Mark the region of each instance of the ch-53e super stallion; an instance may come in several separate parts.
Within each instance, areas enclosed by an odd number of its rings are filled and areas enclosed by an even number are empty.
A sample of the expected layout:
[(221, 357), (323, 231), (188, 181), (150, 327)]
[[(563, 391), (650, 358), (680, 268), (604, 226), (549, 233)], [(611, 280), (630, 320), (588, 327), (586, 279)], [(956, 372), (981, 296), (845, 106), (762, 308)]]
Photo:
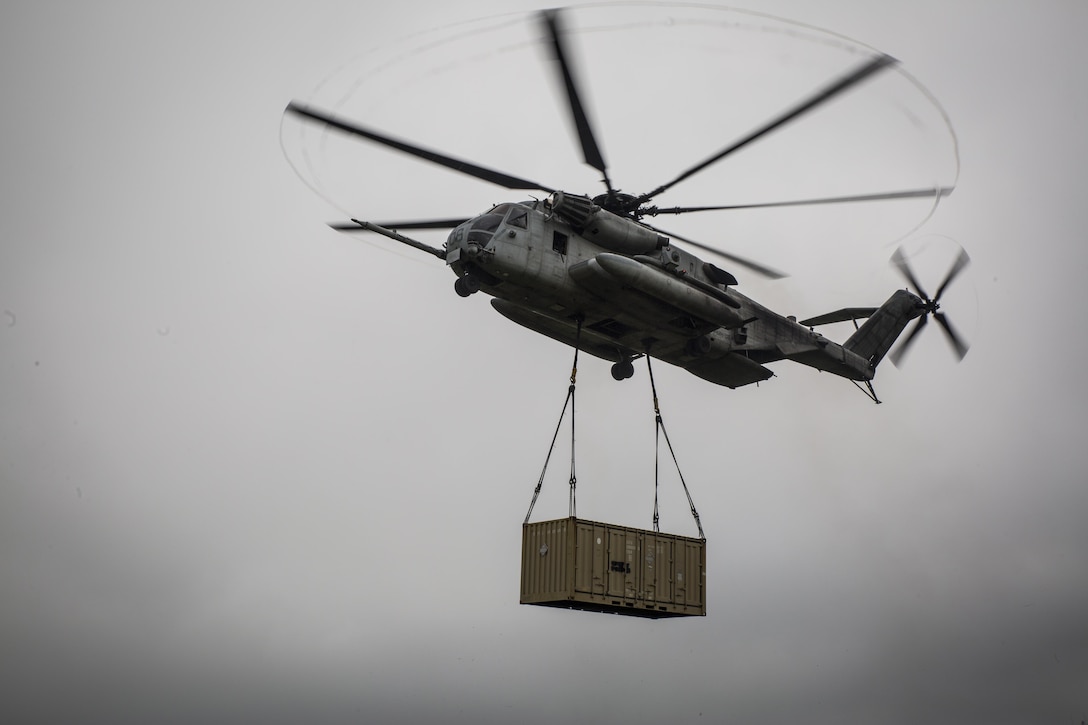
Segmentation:
[[(767, 278), (783, 276), (771, 268), (644, 223), (644, 217), (720, 210), (947, 196), (949, 187), (757, 204), (660, 208), (651, 204), (655, 197), (776, 129), (799, 118), (897, 63), (893, 57), (878, 53), (756, 129), (658, 187), (641, 194), (625, 194), (615, 187), (583, 105), (559, 11), (544, 11), (539, 17), (587, 164), (600, 172), (606, 191), (594, 197), (570, 193), (418, 146), (305, 104), (291, 102), (285, 112), (511, 190), (544, 191), (545, 199), (502, 203), (475, 217), (376, 223), (356, 219), (332, 226), (343, 231), (371, 231), (444, 260), (456, 275), (455, 291), (464, 298), (481, 291), (493, 297), (491, 304), (503, 316), (527, 328), (611, 362), (613, 377), (619, 381), (633, 375), (632, 361), (645, 355), (680, 367), (712, 383), (734, 388), (765, 380), (773, 375), (765, 364), (788, 359), (853, 381), (878, 402), (871, 383), (878, 365), (913, 318), (919, 321), (890, 358), (897, 361), (933, 315), (960, 360), (968, 348), (940, 310), (940, 296), (970, 260), (962, 250), (932, 298), (924, 291), (900, 250), (891, 258), (915, 291), (897, 290), (880, 308), (848, 308), (799, 322), (775, 312), (737, 291), (734, 275), (675, 244), (673, 240), (717, 255)], [(811, 328), (821, 324), (853, 320), (857, 329), (843, 344), (833, 342)], [(407, 229), (452, 229), (443, 248), (436, 248), (399, 233)]]

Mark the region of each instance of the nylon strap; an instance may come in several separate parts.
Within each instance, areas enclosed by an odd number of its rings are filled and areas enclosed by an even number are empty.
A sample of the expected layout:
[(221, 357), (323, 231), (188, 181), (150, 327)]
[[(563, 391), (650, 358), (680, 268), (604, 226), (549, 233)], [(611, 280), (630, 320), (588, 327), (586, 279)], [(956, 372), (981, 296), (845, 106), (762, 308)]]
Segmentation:
[(659, 479), (659, 438), (663, 435), (671, 455), (701, 539), (706, 540), (700, 518), (678, 463), (677, 459), (662, 418), (652, 370), (651, 357), (647, 353), (646, 358), (653, 399), (656, 426), (655, 439), (654, 496), (653, 525), (655, 532), (659, 532), (659, 505), (658, 501)]
[(576, 384), (578, 356), (580, 345), (580, 338), (583, 319), (579, 316), (576, 336), (575, 351), (570, 377), (568, 392), (547, 453), (544, 464), (533, 494), (530, 505), (523, 523), (528, 524), (533, 509), (540, 493), (546, 472), (568, 407), (571, 409), (571, 463), (569, 485), (570, 489), (569, 498), (569, 516), (574, 517), (576, 513), (576, 483), (575, 460), (575, 426), (574, 403)]

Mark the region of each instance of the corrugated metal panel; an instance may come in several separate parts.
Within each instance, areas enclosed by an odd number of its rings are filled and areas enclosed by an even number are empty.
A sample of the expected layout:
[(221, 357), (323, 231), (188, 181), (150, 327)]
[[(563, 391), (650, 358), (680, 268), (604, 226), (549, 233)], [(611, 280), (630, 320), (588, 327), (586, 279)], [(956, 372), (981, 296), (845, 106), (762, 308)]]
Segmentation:
[(618, 613), (648, 617), (705, 616), (705, 541), (697, 539), (571, 518), (523, 525), (521, 603)]
[(691, 606), (696, 606), (704, 603), (705, 589), (704, 575), (705, 565), (705, 546), (693, 546), (687, 541), (678, 543), (676, 561), (674, 566), (676, 579), (675, 601)]
[(592, 522), (577, 522), (575, 526), (576, 536), (575, 578), (574, 587), (575, 591), (586, 595), (601, 596), (605, 595), (607, 572), (607, 548), (605, 544), (607, 533), (606, 526)]
[(574, 568), (568, 565), (566, 553), (572, 549), (566, 541), (570, 519), (561, 519), (525, 526), (523, 534), (522, 573), (522, 600), (533, 599), (540, 601), (562, 596), (571, 588), (570, 575)]
[(642, 588), (647, 602), (661, 602), (668, 603), (673, 601), (673, 592), (671, 572), (675, 540), (669, 537), (647, 532), (643, 538), (642, 554), (643, 564), (643, 583)]

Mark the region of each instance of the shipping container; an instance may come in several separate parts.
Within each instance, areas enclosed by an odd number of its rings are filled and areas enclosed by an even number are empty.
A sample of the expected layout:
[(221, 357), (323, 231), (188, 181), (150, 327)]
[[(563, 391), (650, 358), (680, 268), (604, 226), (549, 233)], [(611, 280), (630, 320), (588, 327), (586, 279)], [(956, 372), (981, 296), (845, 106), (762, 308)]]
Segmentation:
[(705, 616), (705, 540), (591, 521), (570, 518), (523, 524), (521, 603), (654, 618), (686, 616)]

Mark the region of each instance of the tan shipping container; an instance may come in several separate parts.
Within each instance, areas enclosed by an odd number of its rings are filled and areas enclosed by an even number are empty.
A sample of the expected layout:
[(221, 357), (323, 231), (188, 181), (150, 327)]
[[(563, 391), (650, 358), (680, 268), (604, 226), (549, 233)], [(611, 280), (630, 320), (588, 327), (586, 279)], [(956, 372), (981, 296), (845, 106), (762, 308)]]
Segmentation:
[(705, 616), (705, 540), (589, 521), (571, 517), (523, 525), (521, 603), (655, 618), (685, 616)]

